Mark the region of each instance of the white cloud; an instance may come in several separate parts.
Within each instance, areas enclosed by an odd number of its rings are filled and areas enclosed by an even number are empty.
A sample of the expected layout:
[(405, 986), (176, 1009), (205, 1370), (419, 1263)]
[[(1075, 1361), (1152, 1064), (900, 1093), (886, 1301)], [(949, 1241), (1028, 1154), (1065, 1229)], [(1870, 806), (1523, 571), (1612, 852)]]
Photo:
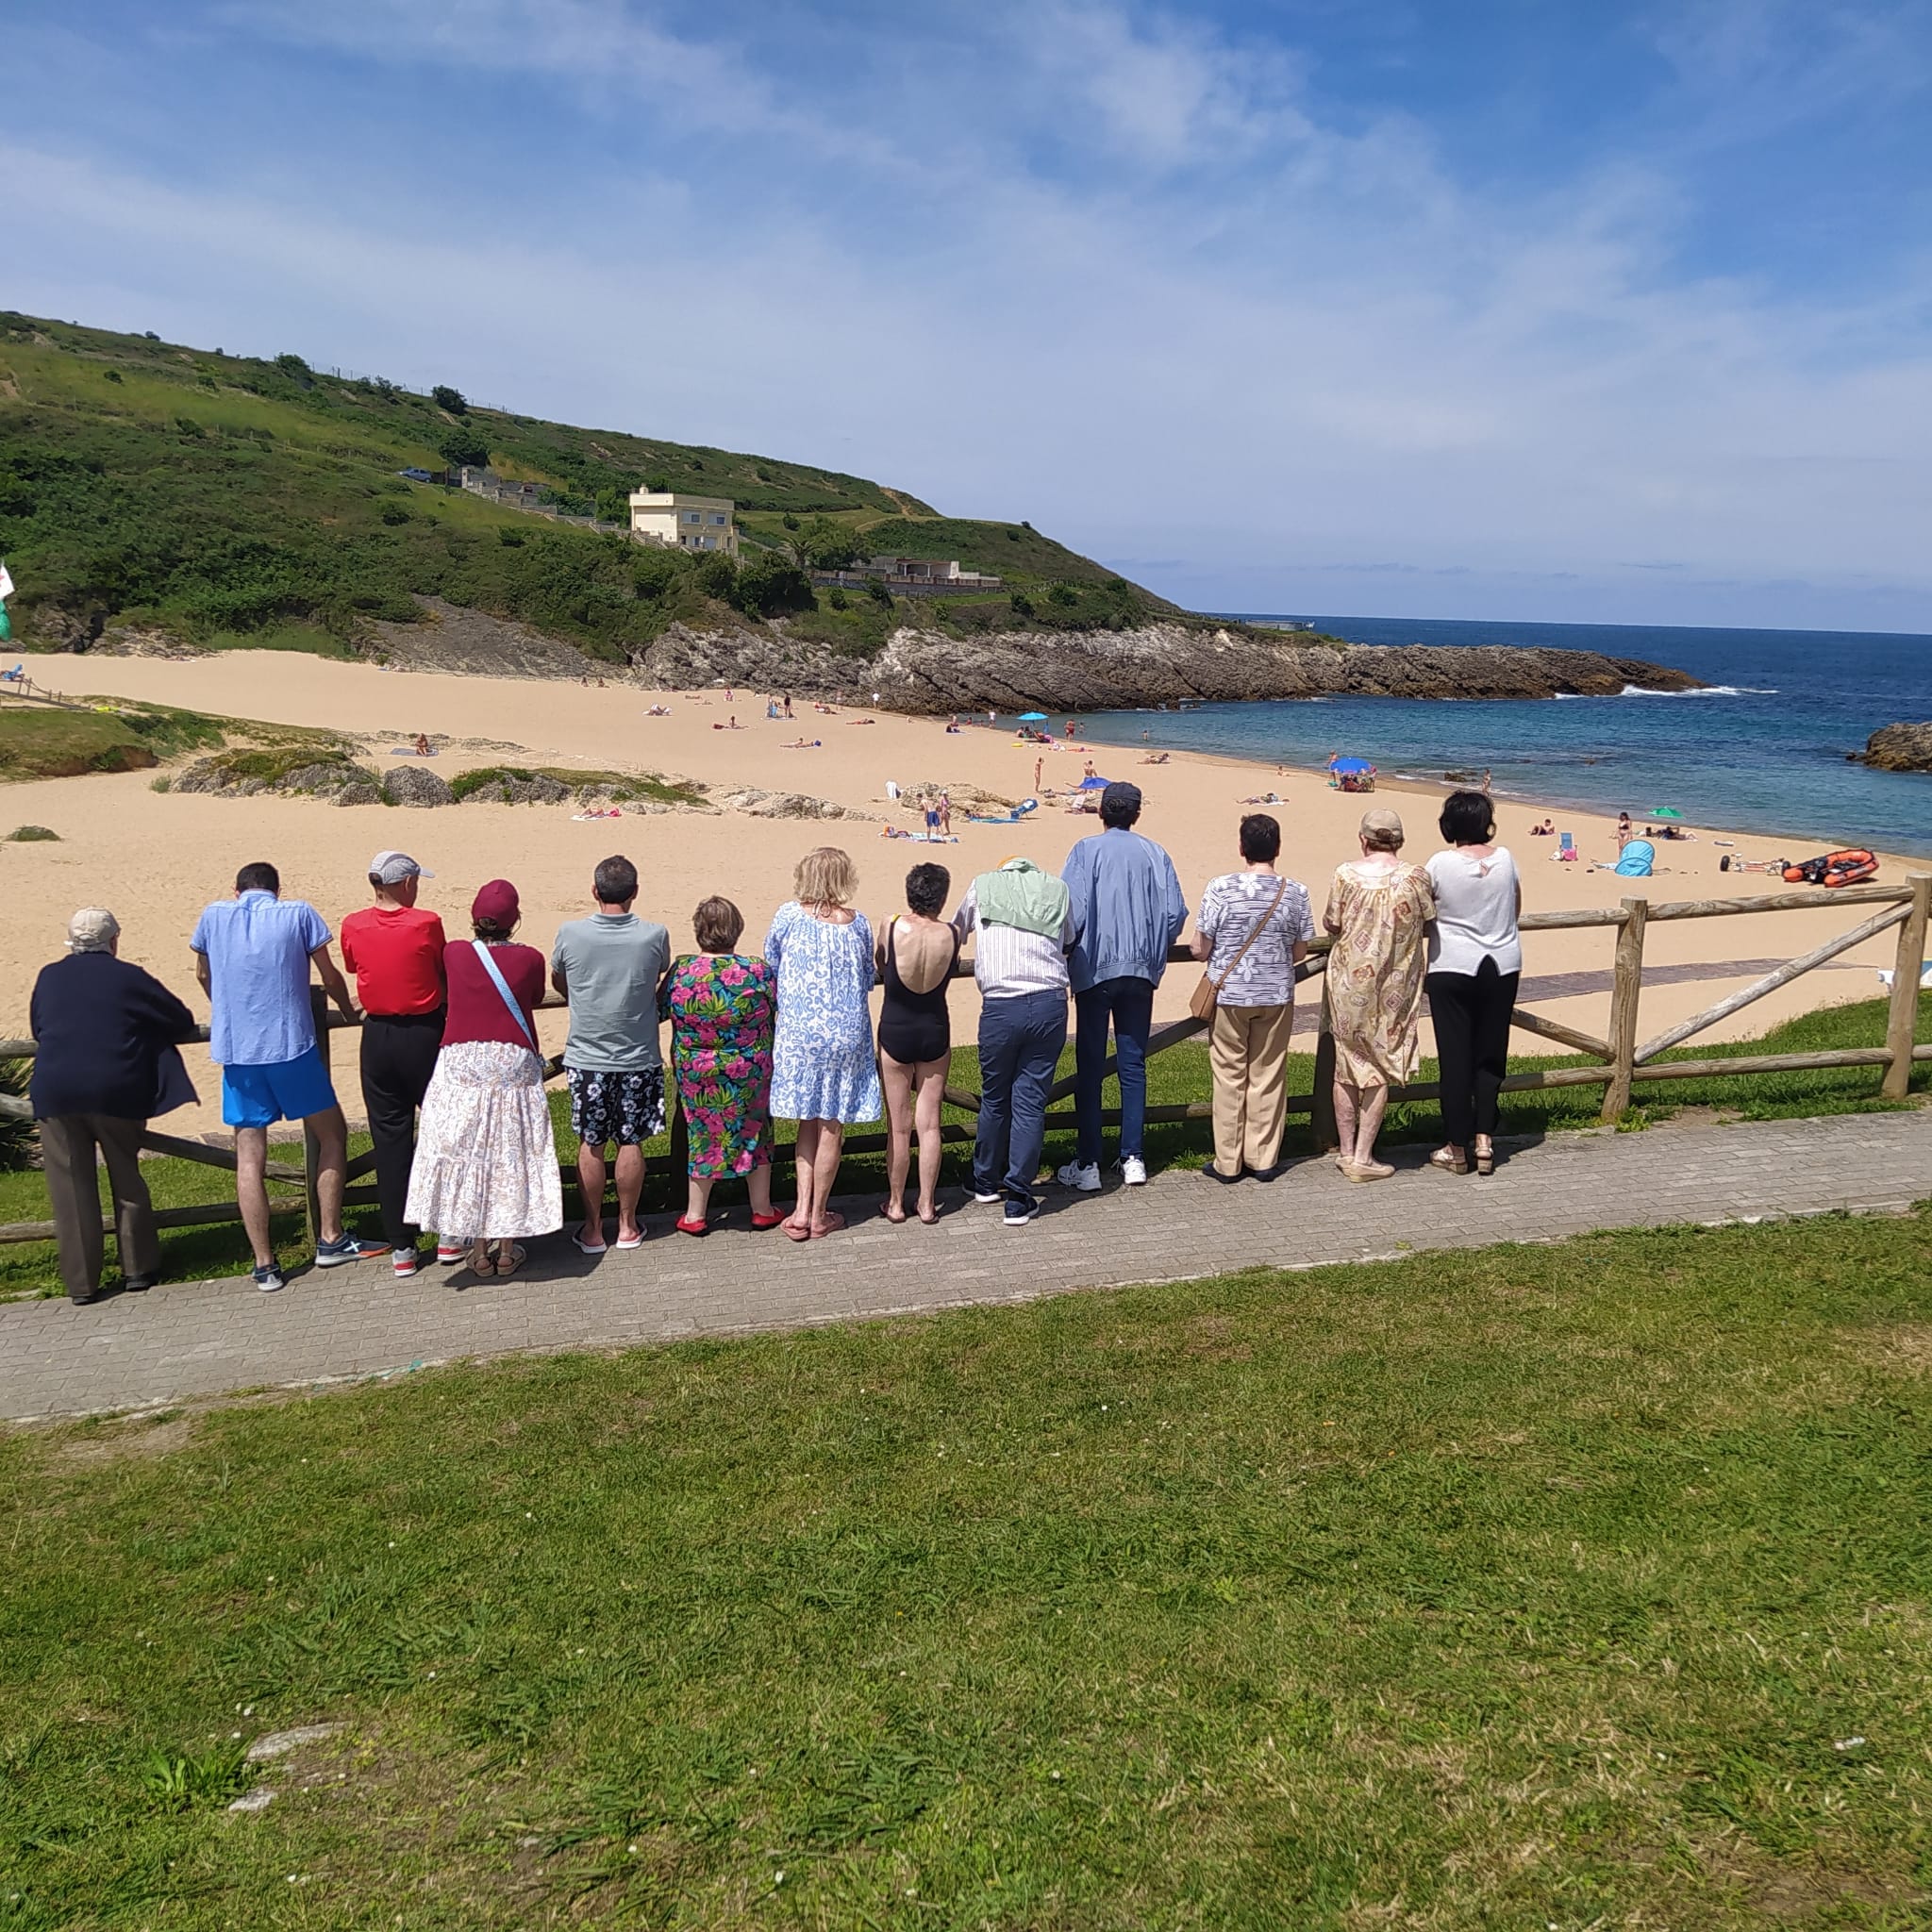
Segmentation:
[[(307, 187), (168, 188), (102, 150), (16, 141), (0, 163), (15, 192), (13, 302), (109, 321), (436, 381), (564, 419), (840, 462), (961, 513), (1024, 517), (1108, 558), (1156, 558), (1160, 585), (1219, 605), (1316, 602), (1296, 587), (1424, 584), (1416, 597), (1489, 596), (1493, 615), (1639, 583), (1656, 616), (1698, 587), (1805, 578), (1853, 602), (1902, 586), (1888, 622), (1932, 621), (1923, 535), (1932, 493), (1918, 427), (1932, 417), (1924, 261), (1804, 302), (1736, 281), (1683, 281), (1670, 265), (1686, 191), (1664, 168), (1624, 158), (1579, 180), (1472, 190), (1412, 122), (1392, 116), (1338, 129), (1291, 58), (1261, 57), (1195, 25), (1095, 0), (978, 12), (937, 7), (919, 43), (890, 34), (839, 40), (806, 76), (740, 46), (685, 42), (615, 0), (351, 0), (308, 12), (259, 0), (228, 19), (337, 53), (505, 77), (547, 75), (608, 131), (613, 167), (594, 196), (549, 195), (513, 170), (465, 191), (342, 174)], [(727, 212), (685, 192), (680, 157), (702, 140), (732, 158)]]

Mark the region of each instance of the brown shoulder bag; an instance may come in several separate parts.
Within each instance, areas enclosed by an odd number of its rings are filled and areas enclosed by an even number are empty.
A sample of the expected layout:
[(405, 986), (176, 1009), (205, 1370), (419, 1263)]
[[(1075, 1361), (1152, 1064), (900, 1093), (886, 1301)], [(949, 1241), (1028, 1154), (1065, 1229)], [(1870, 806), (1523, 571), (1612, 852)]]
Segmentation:
[(1218, 1007), (1220, 992), (1266, 924), (1274, 917), (1284, 898), (1288, 881), (1284, 878), (1280, 883), (1274, 899), (1254, 925), (1218, 982), (1205, 970), (1190, 999), (1190, 1011), (1196, 1020), (1211, 1023)]

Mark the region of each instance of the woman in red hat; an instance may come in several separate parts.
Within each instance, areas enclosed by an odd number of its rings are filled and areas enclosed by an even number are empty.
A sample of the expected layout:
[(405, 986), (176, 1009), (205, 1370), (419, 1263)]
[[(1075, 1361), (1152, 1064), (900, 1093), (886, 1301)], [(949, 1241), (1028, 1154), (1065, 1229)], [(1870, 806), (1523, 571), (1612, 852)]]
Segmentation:
[(544, 990), (544, 955), (511, 940), (521, 915), (516, 889), (500, 879), (479, 890), (471, 908), (474, 942), (451, 941), (442, 955), (448, 988), (447, 1021), (436, 1068), (424, 1102), (406, 1212), (412, 1224), (439, 1230), (438, 1260), (448, 1264), (467, 1259), (474, 1274), (497, 1278), (513, 1274), (526, 1257), (517, 1239), (554, 1232), (563, 1225), (560, 1179), (534, 1014)]

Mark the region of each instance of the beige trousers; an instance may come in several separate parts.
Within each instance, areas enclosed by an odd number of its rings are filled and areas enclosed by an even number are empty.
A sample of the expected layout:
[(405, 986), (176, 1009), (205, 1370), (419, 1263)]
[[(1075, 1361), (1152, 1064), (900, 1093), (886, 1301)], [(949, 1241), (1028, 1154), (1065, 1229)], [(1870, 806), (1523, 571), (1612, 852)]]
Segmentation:
[(1216, 1168), (1224, 1175), (1237, 1175), (1244, 1165), (1257, 1173), (1273, 1167), (1278, 1159), (1285, 1126), (1286, 1060), (1292, 1027), (1293, 1007), (1290, 1004), (1260, 1007), (1218, 1006), (1209, 1034), (1209, 1055), (1213, 1084), (1212, 1121)]

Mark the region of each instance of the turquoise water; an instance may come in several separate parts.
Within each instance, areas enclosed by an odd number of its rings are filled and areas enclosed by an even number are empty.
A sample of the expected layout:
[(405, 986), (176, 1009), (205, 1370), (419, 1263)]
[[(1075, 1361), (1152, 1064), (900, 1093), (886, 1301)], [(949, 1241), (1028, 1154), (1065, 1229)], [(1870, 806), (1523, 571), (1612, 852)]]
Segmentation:
[(1932, 637), (1911, 635), (1419, 621), (1311, 616), (1317, 629), (1361, 643), (1531, 644), (1598, 651), (1679, 668), (1707, 682), (1707, 692), (1535, 701), (1430, 701), (1358, 698), (1200, 706), (1183, 712), (1128, 711), (1091, 715), (1082, 727), (1094, 742), (1161, 745), (1300, 765), (1320, 765), (1334, 750), (1370, 758), (1383, 773), (1441, 783), (1447, 772), (1491, 769), (1497, 795), (1641, 816), (1668, 804), (1691, 822), (1737, 828), (1807, 851), (1856, 844), (1932, 857), (1932, 774), (1878, 773), (1845, 761), (1876, 727), (1896, 721), (1932, 719)]

